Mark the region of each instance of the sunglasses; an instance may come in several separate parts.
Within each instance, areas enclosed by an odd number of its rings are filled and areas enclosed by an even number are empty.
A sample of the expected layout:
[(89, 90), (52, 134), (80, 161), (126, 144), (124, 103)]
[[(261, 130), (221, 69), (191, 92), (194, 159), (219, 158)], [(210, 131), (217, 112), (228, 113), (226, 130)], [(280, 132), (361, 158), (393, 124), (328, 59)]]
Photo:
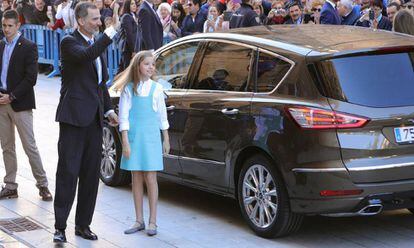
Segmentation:
[(316, 12), (321, 12), (321, 8), (312, 8), (311, 11)]
[(410, 9), (414, 8), (414, 6), (412, 5), (402, 5), (404, 6), (400, 6), (405, 9), (406, 8)]
[(190, 7), (194, 5), (192, 3), (188, 3), (188, 4), (186, 5)]

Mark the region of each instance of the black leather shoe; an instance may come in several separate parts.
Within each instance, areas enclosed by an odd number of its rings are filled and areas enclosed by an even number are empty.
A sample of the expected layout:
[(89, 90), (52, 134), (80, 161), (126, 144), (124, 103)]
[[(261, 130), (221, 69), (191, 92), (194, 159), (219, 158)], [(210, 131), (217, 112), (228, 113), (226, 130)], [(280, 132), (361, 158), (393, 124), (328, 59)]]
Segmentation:
[(65, 243), (67, 242), (65, 234), (65, 231), (61, 230), (56, 230), (54, 234), (53, 242), (58, 243)]
[(82, 227), (76, 226), (75, 229), (75, 235), (80, 236), (85, 239), (90, 240), (97, 240), (98, 238), (96, 234), (91, 231), (89, 227)]

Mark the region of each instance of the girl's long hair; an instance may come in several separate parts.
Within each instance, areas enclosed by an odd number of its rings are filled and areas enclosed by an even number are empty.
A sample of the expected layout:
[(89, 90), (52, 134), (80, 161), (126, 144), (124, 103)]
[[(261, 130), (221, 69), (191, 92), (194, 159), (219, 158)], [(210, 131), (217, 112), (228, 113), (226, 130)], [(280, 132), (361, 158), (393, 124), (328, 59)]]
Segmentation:
[[(138, 85), (141, 80), (141, 75), (139, 67), (141, 63), (145, 58), (149, 57), (153, 57), (152, 51), (140, 51), (133, 57), (129, 65), (126, 69), (116, 76), (114, 80), (114, 84), (111, 88), (115, 91), (119, 91), (123, 92), (128, 83), (133, 83), (133, 90), (134, 94), (138, 94), (137, 89), (138, 89)], [(154, 80), (155, 75), (154, 75), (150, 78)]]

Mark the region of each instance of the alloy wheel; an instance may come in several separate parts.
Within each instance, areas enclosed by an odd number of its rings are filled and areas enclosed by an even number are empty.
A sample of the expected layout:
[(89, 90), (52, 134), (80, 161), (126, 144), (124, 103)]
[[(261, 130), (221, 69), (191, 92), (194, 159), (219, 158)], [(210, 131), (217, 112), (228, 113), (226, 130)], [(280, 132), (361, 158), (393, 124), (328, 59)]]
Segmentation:
[(113, 177), (115, 172), (116, 164), (116, 146), (113, 135), (108, 127), (104, 127), (103, 130), (102, 156), (100, 171), (101, 169), (101, 176), (106, 179), (109, 179)]
[(255, 164), (249, 168), (244, 177), (242, 192), (244, 207), (248, 216), (254, 225), (260, 228), (267, 228), (275, 221), (278, 211), (278, 194), (276, 188), (275, 181), (270, 172), (263, 165)]

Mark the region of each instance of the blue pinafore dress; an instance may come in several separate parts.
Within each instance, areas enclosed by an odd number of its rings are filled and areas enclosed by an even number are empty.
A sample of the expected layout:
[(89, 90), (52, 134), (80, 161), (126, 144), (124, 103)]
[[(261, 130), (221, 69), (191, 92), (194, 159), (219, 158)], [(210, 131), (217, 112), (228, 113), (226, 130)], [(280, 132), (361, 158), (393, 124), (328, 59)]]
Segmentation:
[(153, 110), (153, 96), (156, 85), (153, 81), (151, 87), (149, 95), (145, 97), (135, 95), (133, 89), (132, 83), (127, 86), (131, 93), (131, 107), (129, 113), (129, 123), (128, 138), (131, 152), (129, 158), (121, 157), (121, 169), (131, 171), (158, 171), (163, 170), (162, 143), (160, 133), (158, 113)]

